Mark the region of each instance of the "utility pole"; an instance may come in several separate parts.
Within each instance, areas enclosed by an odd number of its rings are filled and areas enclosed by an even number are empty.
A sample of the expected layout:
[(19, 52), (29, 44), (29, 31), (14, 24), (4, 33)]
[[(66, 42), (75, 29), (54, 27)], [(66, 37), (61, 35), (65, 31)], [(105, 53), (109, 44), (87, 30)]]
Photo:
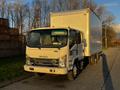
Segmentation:
[(103, 29), (104, 27), (103, 31), (104, 29), (103, 34), (103, 40), (104, 44), (103, 44), (106, 49), (108, 45), (107, 42), (107, 25), (103, 20), (102, 25)]
[(107, 44), (107, 25), (105, 25), (105, 47), (106, 49), (108, 45)]

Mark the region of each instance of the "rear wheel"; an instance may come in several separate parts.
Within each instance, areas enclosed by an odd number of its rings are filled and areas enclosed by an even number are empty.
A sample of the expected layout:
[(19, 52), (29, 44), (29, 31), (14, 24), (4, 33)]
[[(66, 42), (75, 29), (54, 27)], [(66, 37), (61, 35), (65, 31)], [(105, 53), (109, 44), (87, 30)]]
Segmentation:
[(96, 57), (97, 56), (93, 55), (89, 57), (89, 63), (91, 64), (95, 64), (96, 62)]
[(100, 54), (96, 54), (96, 64), (100, 59)]
[(96, 64), (100, 59), (100, 55), (98, 53), (94, 55), (93, 54), (90, 58), (89, 56), (89, 60), (90, 64)]

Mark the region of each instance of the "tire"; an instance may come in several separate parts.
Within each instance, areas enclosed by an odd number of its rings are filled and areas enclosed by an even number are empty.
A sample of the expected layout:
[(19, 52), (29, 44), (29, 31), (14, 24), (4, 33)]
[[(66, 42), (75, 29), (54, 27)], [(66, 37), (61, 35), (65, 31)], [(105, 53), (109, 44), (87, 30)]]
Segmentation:
[(77, 78), (78, 74), (78, 69), (76, 65), (77, 64), (74, 64), (73, 69), (68, 72), (67, 76), (68, 80), (75, 80)]
[(84, 63), (82, 59), (80, 62), (80, 70), (82, 71), (84, 67)]
[(84, 67), (84, 63), (83, 60), (79, 60), (81, 61), (77, 61), (76, 66), (77, 64), (78, 72), (81, 72), (82, 71)]
[(83, 69), (87, 68), (86, 67), (90, 62), (89, 57), (85, 58), (84, 57), (83, 64)]
[(89, 60), (90, 64), (94, 64), (98, 63), (98, 62), (100, 59), (100, 55), (98, 53), (94, 55), (93, 54), (90, 58), (89, 56)]
[(92, 65), (96, 63), (95, 56), (96, 55), (91, 55), (93, 56), (89, 57), (89, 63)]
[(100, 59), (100, 55), (98, 54), (96, 54), (96, 62), (97, 64)]

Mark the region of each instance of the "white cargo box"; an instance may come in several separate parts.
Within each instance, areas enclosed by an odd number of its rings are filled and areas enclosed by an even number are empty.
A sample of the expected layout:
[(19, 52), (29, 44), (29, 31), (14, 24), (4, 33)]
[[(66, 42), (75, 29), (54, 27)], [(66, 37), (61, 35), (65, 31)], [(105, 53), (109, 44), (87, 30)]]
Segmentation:
[(51, 27), (70, 27), (81, 31), (82, 33), (83, 31), (84, 38), (86, 41), (85, 52), (85, 56), (90, 56), (94, 54), (102, 51), (102, 24), (100, 20), (94, 12), (93, 12), (89, 9), (83, 9), (85, 10), (80, 10), (67, 12), (51, 13)]

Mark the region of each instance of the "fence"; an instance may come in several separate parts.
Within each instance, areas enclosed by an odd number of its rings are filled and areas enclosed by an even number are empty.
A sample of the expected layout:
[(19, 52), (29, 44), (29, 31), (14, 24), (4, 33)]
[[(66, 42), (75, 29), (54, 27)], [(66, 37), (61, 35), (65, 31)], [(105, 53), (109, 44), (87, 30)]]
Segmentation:
[(23, 35), (19, 35), (19, 30), (16, 28), (11, 28), (10, 29), (9, 24), (7, 19), (0, 18), (0, 57), (6, 57), (18, 55), (21, 55), (25, 53), (25, 43), (24, 42), (25, 40)]

